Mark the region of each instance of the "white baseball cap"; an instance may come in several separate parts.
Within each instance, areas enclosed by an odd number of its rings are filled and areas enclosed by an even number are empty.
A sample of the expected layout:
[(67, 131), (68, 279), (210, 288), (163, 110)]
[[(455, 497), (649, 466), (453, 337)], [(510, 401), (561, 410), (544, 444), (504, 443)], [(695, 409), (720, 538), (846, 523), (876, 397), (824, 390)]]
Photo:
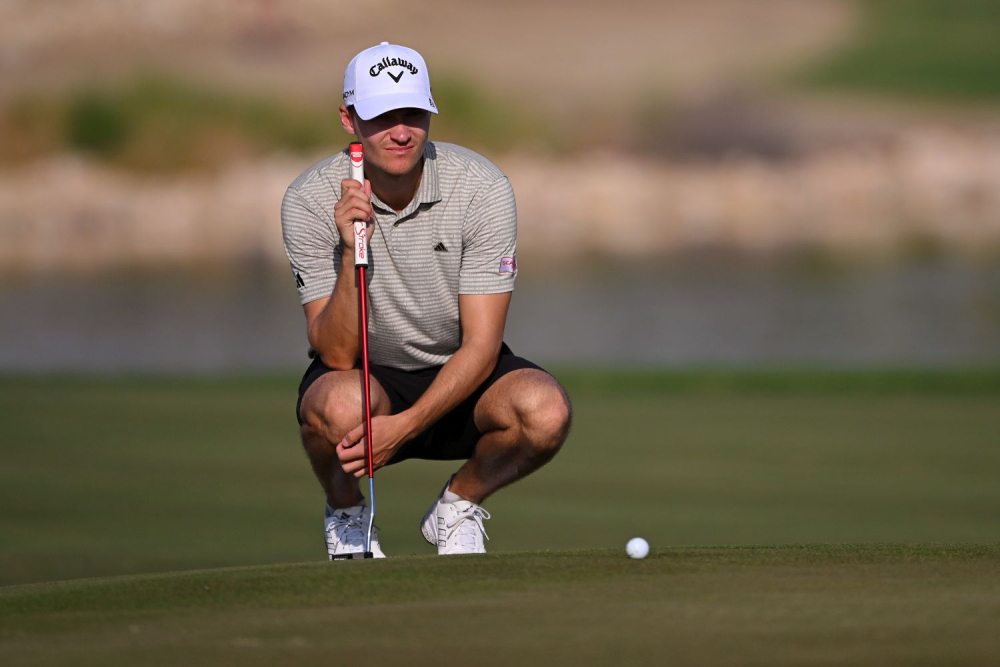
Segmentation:
[(437, 108), (433, 99), (426, 65), (421, 55), (414, 50), (404, 47), (383, 42), (379, 45), (366, 49), (353, 58), (345, 70), (343, 100), (345, 105), (353, 106), (362, 120), (369, 120), (388, 111), (401, 108), (418, 108), (437, 114)]

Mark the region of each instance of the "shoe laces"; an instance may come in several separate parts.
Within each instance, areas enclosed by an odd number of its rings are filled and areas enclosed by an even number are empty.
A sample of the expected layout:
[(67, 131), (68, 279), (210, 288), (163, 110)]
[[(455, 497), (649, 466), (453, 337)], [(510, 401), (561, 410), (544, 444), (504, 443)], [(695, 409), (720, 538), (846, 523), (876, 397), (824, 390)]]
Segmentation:
[(446, 523), (447, 533), (447, 539), (451, 539), (453, 533), (457, 532), (458, 544), (463, 547), (476, 548), (476, 530), (477, 527), (485, 539), (489, 539), (484, 527), (483, 521), (490, 519), (490, 515), (484, 508), (471, 503), (468, 508), (458, 511), (457, 515)]
[(329, 531), (332, 537), (346, 544), (357, 542), (363, 544), (366, 537), (367, 529), (366, 521), (364, 519), (364, 513), (358, 513), (358, 514), (344, 518), (340, 515), (334, 515), (329, 526)]

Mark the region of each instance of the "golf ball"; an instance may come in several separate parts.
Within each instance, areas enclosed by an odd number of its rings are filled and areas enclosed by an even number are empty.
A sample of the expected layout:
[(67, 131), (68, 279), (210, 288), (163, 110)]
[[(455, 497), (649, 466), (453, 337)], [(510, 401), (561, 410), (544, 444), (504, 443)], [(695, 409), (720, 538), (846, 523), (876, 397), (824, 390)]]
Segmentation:
[(635, 559), (643, 559), (649, 554), (649, 545), (647, 541), (640, 537), (630, 539), (626, 546), (626, 551), (629, 557)]

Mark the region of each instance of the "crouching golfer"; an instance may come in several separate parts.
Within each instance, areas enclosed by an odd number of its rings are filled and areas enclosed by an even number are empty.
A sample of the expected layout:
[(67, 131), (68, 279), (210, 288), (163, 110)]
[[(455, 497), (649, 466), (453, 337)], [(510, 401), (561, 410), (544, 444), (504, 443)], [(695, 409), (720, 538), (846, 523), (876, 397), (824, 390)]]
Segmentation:
[[(369, 511), (358, 482), (366, 467), (359, 361), (358, 293), (353, 262), (353, 220), (367, 220), (370, 238), (369, 307), (373, 457), (375, 469), (411, 458), (464, 461), (424, 516), (420, 530), (440, 554), (483, 553), (487, 513), (480, 504), (499, 489), (533, 472), (552, 458), (567, 437), (571, 413), (566, 393), (553, 377), (533, 363), (514, 354), (503, 341), (505, 321), (517, 272), (515, 199), (507, 178), (494, 164), (474, 152), (455, 145), (428, 142), (431, 113), (437, 114), (424, 59), (412, 49), (384, 43), (360, 52), (346, 68), (340, 118), (343, 128), (363, 144), (366, 184), (348, 180), (349, 158), (345, 150), (306, 169), (288, 188), (282, 206), (283, 238), (306, 316), (308, 339), (315, 355), (300, 384), (297, 410), (304, 447), (326, 496), (325, 535), (329, 555), (363, 551)], [(375, 557), (384, 557), (375, 534), (371, 544)]]

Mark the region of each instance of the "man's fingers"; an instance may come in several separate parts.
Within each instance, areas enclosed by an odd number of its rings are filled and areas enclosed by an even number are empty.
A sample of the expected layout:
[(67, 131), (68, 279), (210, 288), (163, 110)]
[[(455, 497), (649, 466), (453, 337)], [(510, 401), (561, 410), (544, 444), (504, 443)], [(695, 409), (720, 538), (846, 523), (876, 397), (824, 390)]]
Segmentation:
[(341, 199), (354, 198), (364, 201), (370, 201), (371, 197), (371, 189), (370, 182), (366, 181), (364, 187), (356, 181), (350, 179), (342, 182), (342, 188)]
[(342, 470), (360, 479), (367, 474), (367, 440), (364, 436), (364, 424), (361, 424), (347, 434), (336, 446), (336, 453), (341, 463)]
[(366, 467), (363, 462), (359, 461), (352, 462), (343, 464), (342, 467), (345, 473), (352, 475), (356, 477), (364, 476)]
[(365, 449), (365, 440), (363, 439), (356, 441), (348, 441), (346, 438), (336, 445), (338, 454), (343, 460), (350, 460), (362, 456)]
[(363, 220), (367, 221), (371, 219), (372, 212), (370, 207), (358, 205), (351, 205), (350, 207), (345, 209), (341, 215), (352, 223), (356, 220)]
[[(357, 477), (361, 477), (365, 475), (367, 471), (367, 463), (362, 446), (362, 456), (359, 458), (351, 458), (346, 460), (341, 457), (341, 466), (344, 472)], [(340, 454), (340, 447), (338, 447), (338, 454)]]
[(366, 220), (372, 217), (372, 208), (369, 201), (365, 199), (356, 197), (344, 197), (335, 207), (342, 216), (348, 216), (354, 219), (362, 219)]
[(344, 179), (341, 183), (342, 195), (346, 196), (347, 193), (351, 191), (358, 191), (363, 193), (365, 189), (363, 185), (354, 179)]
[(351, 461), (364, 459), (365, 453), (365, 440), (363, 436), (364, 428), (362, 424), (348, 433), (336, 446), (336, 452), (339, 459), (344, 463)]
[(366, 181), (365, 187), (351, 179), (342, 181), (342, 191), (340, 199), (335, 207), (349, 207), (342, 210), (345, 215), (350, 211), (353, 215), (352, 219), (370, 220), (373, 216), (373, 211), (371, 205), (371, 196), (370, 183)]

